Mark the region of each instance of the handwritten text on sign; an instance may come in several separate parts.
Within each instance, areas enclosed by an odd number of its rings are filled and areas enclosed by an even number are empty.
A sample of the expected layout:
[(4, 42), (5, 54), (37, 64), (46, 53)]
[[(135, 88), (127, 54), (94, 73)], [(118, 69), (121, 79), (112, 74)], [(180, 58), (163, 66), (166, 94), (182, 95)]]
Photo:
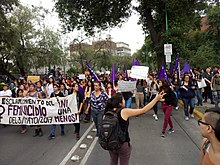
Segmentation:
[(37, 99), (29, 97), (27, 98), (12, 98), (4, 97), (0, 98), (0, 124), (19, 125), (40, 125), (63, 124), (79, 123), (79, 118), (77, 114), (77, 107), (76, 96), (72, 94), (66, 97), (60, 97), (58, 101), (56, 98), (46, 99)]
[(149, 68), (150, 67), (140, 66), (132, 66), (131, 71), (130, 77), (132, 78), (141, 79), (147, 79)]
[(128, 92), (133, 90), (136, 89), (136, 81), (119, 81), (118, 84), (118, 91), (123, 92)]

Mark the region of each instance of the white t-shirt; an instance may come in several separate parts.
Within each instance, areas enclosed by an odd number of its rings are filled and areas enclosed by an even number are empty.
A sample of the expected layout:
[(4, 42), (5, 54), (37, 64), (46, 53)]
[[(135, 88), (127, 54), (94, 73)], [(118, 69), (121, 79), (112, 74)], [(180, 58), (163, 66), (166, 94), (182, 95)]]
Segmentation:
[(5, 90), (7, 91), (2, 90), (4, 91), (0, 91), (0, 97), (11, 97), (12, 95), (12, 94), (11, 90)]
[(50, 94), (54, 92), (53, 88), (53, 84), (48, 84), (46, 88), (48, 95), (48, 96), (52, 95)]

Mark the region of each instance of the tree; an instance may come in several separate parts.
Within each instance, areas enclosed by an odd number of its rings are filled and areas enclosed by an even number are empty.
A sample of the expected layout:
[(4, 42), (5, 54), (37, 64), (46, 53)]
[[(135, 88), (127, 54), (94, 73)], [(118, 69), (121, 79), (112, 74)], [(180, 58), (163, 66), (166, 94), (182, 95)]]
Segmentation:
[[(139, 22), (142, 26), (145, 33), (150, 35), (157, 57), (158, 66), (159, 68), (163, 62), (164, 64), (163, 44), (168, 42), (173, 43), (174, 53), (177, 50), (185, 33), (188, 33), (190, 29), (195, 29), (197, 26), (199, 13), (204, 10), (207, 4), (205, 0), (160, 0), (157, 1), (153, 0), (138, 0), (138, 5), (133, 7), (130, 0), (121, 0), (117, 1), (109, 0), (104, 1), (88, 0), (73, 1), (63, 0), (57, 0), (55, 6), (60, 18), (63, 23), (64, 29), (68, 31), (75, 29), (79, 29), (83, 27), (85, 31), (89, 34), (93, 34), (97, 30), (104, 30), (120, 25), (129, 17), (132, 11), (132, 7), (139, 13), (140, 17)], [(166, 13), (168, 17), (169, 27), (169, 31), (166, 31)], [(218, 3), (218, 0), (214, 1)]]
[[(36, 70), (40, 67), (47, 65), (53, 65), (61, 63), (60, 57), (62, 54), (62, 48), (60, 42), (60, 35), (44, 26), (42, 26), (42, 22), (44, 22), (45, 14), (47, 14), (47, 11), (41, 7), (35, 7), (33, 6), (30, 8), (20, 5), (18, 5), (14, 10), (9, 13), (5, 16), (5, 19), (8, 24), (7, 28), (5, 28), (6, 32), (10, 32), (3, 42), (7, 44), (1, 44), (3, 48), (0, 51), (0, 64), (4, 69), (0, 69), (0, 73), (8, 76), (12, 79), (16, 79), (14, 78), (13, 73), (19, 74), (24, 76), (31, 71), (29, 70), (35, 68)], [(11, 34), (11, 36), (8, 35)]]
[[(14, 34), (10, 23), (7, 18), (7, 15), (11, 13), (18, 4), (18, 0), (1, 0), (0, 3), (0, 37), (0, 68), (1, 68), (0, 72), (2, 75), (6, 75), (11, 78), (14, 79), (14, 77), (9, 71), (10, 66), (11, 68), (10, 57), (10, 53), (6, 53), (6, 52), (10, 52), (12, 45), (14, 45), (14, 38), (16, 38), (15, 34)], [(10, 41), (9, 39), (10, 37)]]

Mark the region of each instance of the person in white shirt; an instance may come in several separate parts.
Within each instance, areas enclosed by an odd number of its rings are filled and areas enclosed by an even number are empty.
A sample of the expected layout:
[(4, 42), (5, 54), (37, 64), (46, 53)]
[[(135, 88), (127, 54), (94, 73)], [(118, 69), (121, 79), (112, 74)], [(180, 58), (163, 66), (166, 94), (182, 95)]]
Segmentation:
[(0, 97), (11, 97), (12, 95), (12, 94), (11, 90), (8, 89), (8, 85), (4, 83), (2, 83), (3, 87), (3, 89), (4, 90), (0, 91)]

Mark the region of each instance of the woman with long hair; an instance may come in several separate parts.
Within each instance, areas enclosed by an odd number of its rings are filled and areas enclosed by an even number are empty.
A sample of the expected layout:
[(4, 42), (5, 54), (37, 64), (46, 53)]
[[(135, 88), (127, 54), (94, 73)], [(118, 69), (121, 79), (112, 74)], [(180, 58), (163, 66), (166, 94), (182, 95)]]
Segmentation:
[[(83, 109), (87, 109), (89, 102), (91, 94), (94, 89), (93, 83), (89, 80), (87, 83), (84, 94), (85, 98), (84, 97), (85, 102), (84, 100), (84, 106), (85, 108)], [(88, 111), (88, 114), (85, 114), (85, 117), (84, 122), (87, 123), (90, 121), (91, 111), (91, 107)]]
[[(17, 96), (16, 94), (17, 98), (23, 98), (24, 96), (23, 94), (23, 90), (22, 89), (18, 89), (17, 92)], [(27, 126), (25, 125), (21, 125), (21, 132), (19, 133), (23, 134), (27, 132)]]
[(143, 80), (138, 80), (137, 83), (136, 87), (137, 91), (136, 89), (135, 100), (137, 109), (142, 108), (144, 105), (144, 91)]
[(162, 101), (163, 95), (164, 95), (162, 91), (159, 95), (158, 93), (155, 98), (148, 104), (144, 107), (140, 109), (136, 109), (124, 108), (125, 104), (122, 94), (118, 93), (114, 94), (108, 101), (105, 110), (105, 112), (109, 111), (113, 111), (117, 113), (118, 118), (120, 126), (122, 130), (125, 134), (125, 139), (122, 143), (121, 148), (115, 151), (109, 151), (110, 157), (110, 165), (117, 165), (118, 163), (119, 158), (120, 160), (120, 164), (127, 165), (129, 164), (129, 162), (131, 151), (130, 139), (128, 130), (129, 124), (129, 118), (132, 117), (143, 114), (147, 112), (160, 100)]
[(164, 97), (164, 101), (162, 103), (162, 109), (165, 115), (164, 114), (164, 119), (162, 131), (161, 137), (165, 138), (165, 133), (168, 125), (169, 123), (170, 128), (168, 132), (169, 133), (174, 133), (173, 124), (171, 118), (171, 114), (173, 107), (176, 103), (176, 97), (173, 91), (174, 91), (173, 87), (169, 85), (166, 79), (160, 79), (158, 85), (159, 83), (159, 92), (163, 92), (165, 93)]
[[(171, 82), (173, 86), (175, 95), (176, 95), (177, 101), (180, 97), (180, 93), (179, 90), (181, 82), (180, 83), (180, 79), (177, 73), (174, 73), (173, 77)], [(177, 106), (175, 108), (177, 111), (179, 108), (178, 103)]]
[[(187, 73), (185, 73), (183, 79), (183, 81), (180, 87), (181, 96), (184, 104), (184, 108), (185, 120), (188, 121), (189, 119), (189, 113), (190, 111), (190, 115), (193, 119), (194, 118), (193, 111), (194, 111), (195, 103), (195, 91), (196, 87), (195, 86), (190, 78), (189, 74)], [(190, 110), (188, 110), (188, 108), (190, 105)]]
[(108, 100), (108, 94), (107, 96), (106, 92), (102, 91), (101, 87), (101, 83), (99, 82), (95, 82), (94, 85), (94, 90), (91, 94), (91, 95), (88, 106), (85, 112), (85, 114), (88, 114), (88, 112), (91, 106), (91, 113), (93, 120), (95, 123), (96, 128), (97, 132), (96, 136), (99, 136), (99, 132), (100, 132), (99, 126), (101, 122), (104, 112), (107, 100)]
[[(151, 101), (155, 98), (158, 92), (159, 88), (159, 86), (157, 82), (157, 78), (155, 77), (154, 76), (153, 80), (150, 85), (150, 94), (151, 92), (150, 101)], [(153, 106), (154, 114), (153, 116), (156, 121), (158, 120), (158, 114), (157, 116), (158, 108), (157, 103)]]

